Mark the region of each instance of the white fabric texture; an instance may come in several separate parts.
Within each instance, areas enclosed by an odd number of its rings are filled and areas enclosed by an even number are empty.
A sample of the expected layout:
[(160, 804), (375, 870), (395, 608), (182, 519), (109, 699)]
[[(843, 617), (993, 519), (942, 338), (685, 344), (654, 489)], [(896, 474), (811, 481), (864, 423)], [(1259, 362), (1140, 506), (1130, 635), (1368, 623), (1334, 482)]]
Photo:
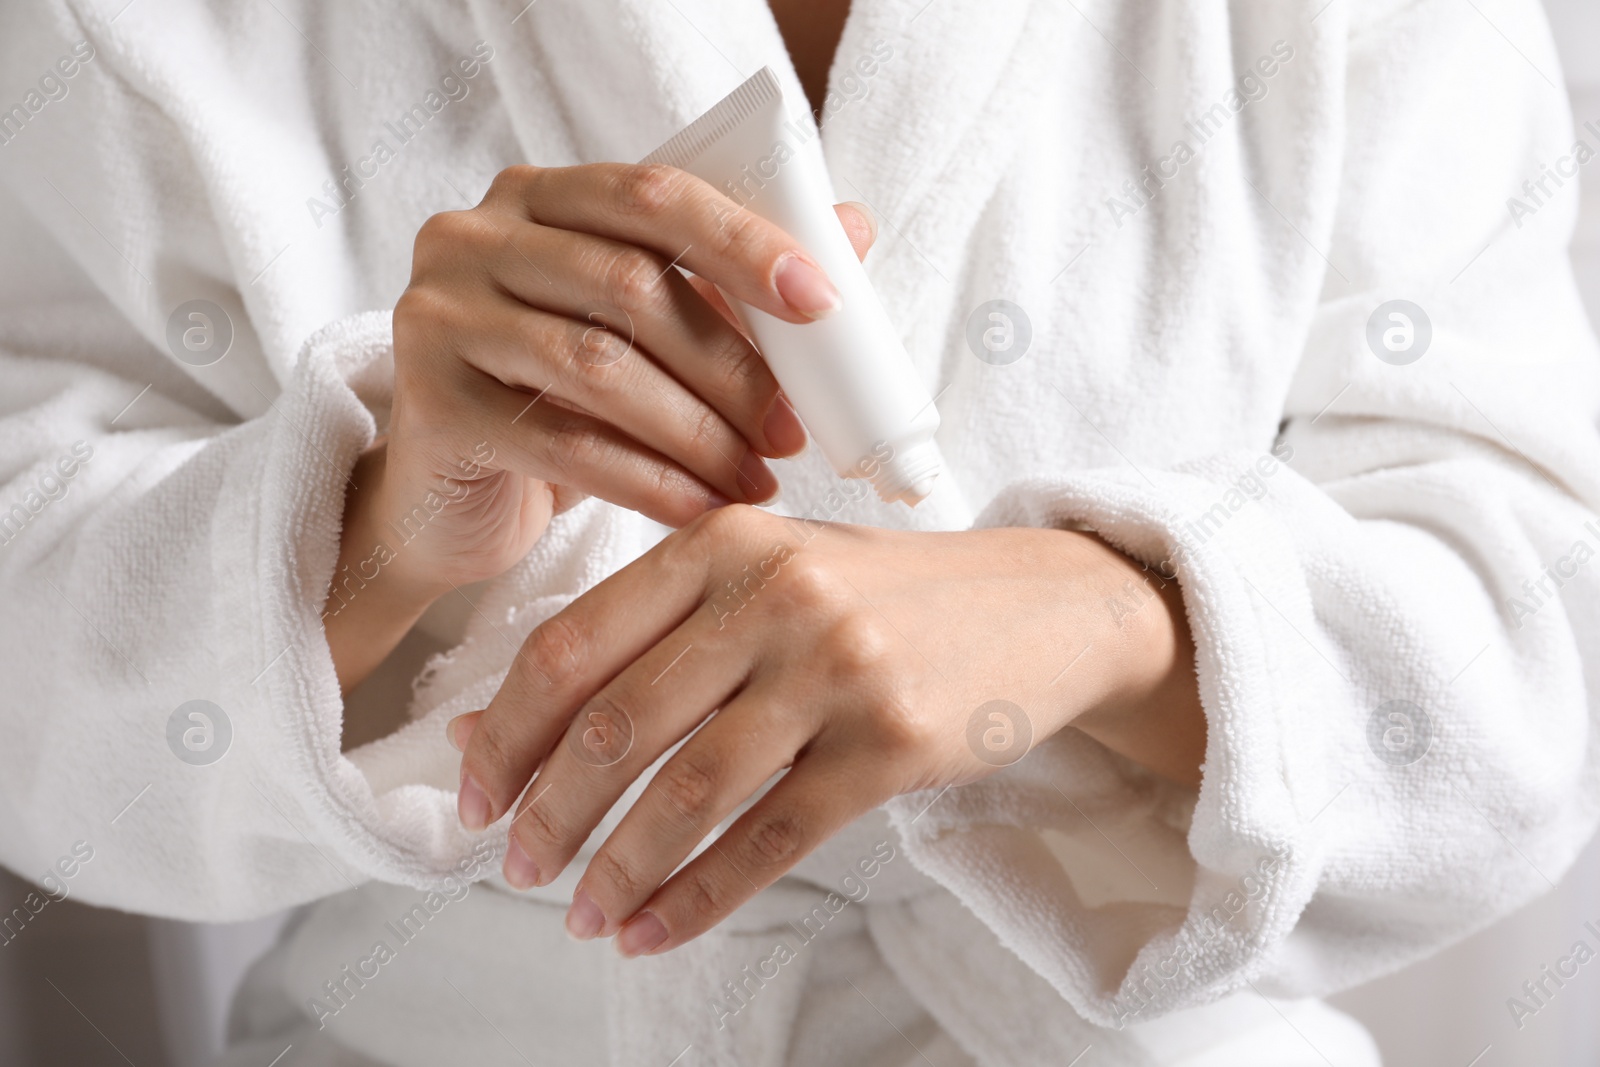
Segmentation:
[[(1505, 200), (1574, 140), (1550, 35), (1534, 0), (1381, 2), (937, 0), (856, 0), (839, 46), (833, 86), (881, 41), (893, 52), (830, 116), (822, 143), (839, 197), (867, 201), (883, 224), (867, 268), (939, 405), (948, 475), (916, 512), (846, 497), (814, 452), (781, 467), (785, 512), (901, 527), (1084, 524), (1151, 565), (1175, 565), (1193, 631), (1210, 738), (1199, 796), (1159, 781), (1069, 730), (983, 783), (889, 805), (908, 864), (862, 912), (875, 951), (963, 1053), (981, 1064), (1062, 1064), (1092, 1040), (1100, 1063), (1169, 1063), (1200, 1055), (1234, 1005), (1318, 996), (1415, 959), (1509, 912), (1557, 879), (1595, 826), (1599, 568), (1583, 565), (1600, 543), (1600, 361), (1566, 261), (1576, 184), (1514, 221)], [(504, 165), (637, 159), (764, 63), (800, 92), (765, 5), (732, 0), (269, 4), (207, 10), (186, 0), (59, 0), (0, 13), (0, 70), (49, 75), (80, 40), (90, 51), (57, 100), (6, 82), (25, 117), (0, 147), (0, 479), (25, 514), (0, 548), (4, 676), (0, 863), (31, 876), (84, 839), (97, 851), (72, 886), (83, 900), (192, 920), (246, 918), (377, 882), (440, 889), (477, 842), (456, 824), (448, 717), (484, 705), (527, 631), (661, 535), (639, 517), (593, 500), (560, 517), (527, 560), (483, 592), (460, 643), (418, 679), (409, 727), (346, 756), (340, 753), (341, 700), (319, 618), (336, 557), (346, 477), (387, 416), (388, 311), (405, 284), (415, 230), (433, 212), (468, 207)], [(741, 1062), (686, 975), (742, 935), (736, 922), (668, 963), (615, 978), (610, 1061), (694, 1044), (708, 1064)], [(973, 308), (1001, 297), (1027, 310), (1032, 347), (1006, 367), (977, 360), (964, 337)], [(221, 306), (235, 333), (226, 357), (198, 368), (168, 354), (168, 317), (192, 299)], [(1368, 317), (1397, 297), (1427, 310), (1432, 346), (1409, 366), (1380, 361), (1366, 342)], [(223, 708), (234, 731), (228, 754), (207, 767), (174, 758), (167, 719), (196, 698)], [(1431, 747), (1407, 766), (1380, 760), (1367, 735), (1375, 712), (1396, 699), (1424, 708)], [(881, 830), (881, 815), (792, 879), (823, 886)], [(766, 1056), (807, 1016), (799, 1000), (772, 1016)], [(433, 91), (421, 131), (401, 141), (391, 126)], [(346, 203), (324, 184), (363, 176)]]

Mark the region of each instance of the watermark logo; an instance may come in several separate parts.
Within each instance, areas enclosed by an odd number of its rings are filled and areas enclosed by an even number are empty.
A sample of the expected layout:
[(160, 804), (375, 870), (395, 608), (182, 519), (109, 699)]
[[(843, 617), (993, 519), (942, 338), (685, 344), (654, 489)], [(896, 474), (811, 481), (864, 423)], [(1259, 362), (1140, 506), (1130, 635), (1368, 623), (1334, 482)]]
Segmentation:
[[(636, 332), (633, 320), (626, 310), (596, 307), (583, 308), (578, 318), (591, 324), (584, 330), (576, 354), (580, 362), (593, 367), (606, 367), (616, 364), (633, 350)], [(617, 320), (618, 314), (626, 325), (625, 332)]]
[(193, 766), (206, 766), (219, 761), (231, 747), (232, 733), (231, 722), (225, 711), (209, 700), (191, 700), (179, 706), (168, 719), (166, 732), (169, 748), (178, 759)]
[(228, 354), (234, 338), (234, 330), (231, 319), (220, 306), (210, 300), (198, 299), (184, 302), (174, 309), (167, 322), (166, 337), (169, 350), (177, 360), (193, 367), (213, 366)]
[(609, 706), (603, 709), (588, 710), (580, 714), (579, 719), (567, 733), (569, 747), (579, 760), (593, 767), (608, 767), (623, 759), (631, 749), (634, 736), (634, 725), (626, 712), (614, 706)]
[(967, 744), (973, 755), (981, 761), (993, 767), (1008, 767), (1022, 759), (1030, 749), (1033, 736), (1031, 722), (1021, 707), (1009, 701), (996, 699), (987, 702), (975, 709), (969, 718), (966, 731)]
[(967, 320), (965, 333), (968, 346), (979, 360), (997, 366), (1005, 366), (1016, 362), (1024, 356), (1031, 345), (1032, 333), (1031, 321), (1025, 311), (1018, 305), (1008, 300), (998, 299), (987, 301), (975, 308)]
[(1408, 766), (1422, 759), (1430, 749), (1434, 733), (1431, 718), (1419, 705), (1403, 699), (1388, 701), (1374, 710), (1369, 717), (1367, 727), (1368, 745), (1379, 760), (1392, 766)]
[(1377, 358), (1392, 365), (1401, 366), (1411, 364), (1422, 358), (1430, 346), (1432, 335), (1431, 321), (1421, 307), (1410, 301), (1397, 299), (1386, 302), (1374, 310), (1366, 325), (1366, 338), (1368, 346)]

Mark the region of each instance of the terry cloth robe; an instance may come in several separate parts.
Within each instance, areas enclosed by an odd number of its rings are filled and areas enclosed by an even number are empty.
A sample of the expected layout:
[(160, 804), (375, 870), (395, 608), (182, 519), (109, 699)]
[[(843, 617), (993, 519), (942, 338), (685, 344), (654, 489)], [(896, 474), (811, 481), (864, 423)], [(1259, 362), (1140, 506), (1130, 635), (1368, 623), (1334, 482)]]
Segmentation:
[[(446, 720), (486, 703), (529, 630), (662, 536), (658, 526), (593, 499), (563, 514), (524, 562), (474, 594), (446, 651), (415, 668), (406, 727), (343, 755), (342, 704), (320, 617), (335, 567), (347, 476), (388, 418), (392, 306), (406, 283), (414, 233), (431, 213), (470, 207), (504, 166), (638, 159), (764, 64), (800, 94), (771, 14), (757, 0), (293, 0), (215, 5), (182, 0), (49, 0), (0, 13), (0, 592), (0, 863), (35, 880), (85, 847), (70, 884), (80, 900), (191, 920), (233, 920), (315, 902), (252, 976), (237, 1033), (293, 1063), (917, 1063), (1084, 1064), (1374, 1062), (1365, 1034), (1312, 999), (1414, 961), (1510, 912), (1559, 878), (1596, 825), (1595, 672), (1600, 669), (1598, 357), (1566, 260), (1577, 186), (1548, 176), (1576, 138), (1549, 32), (1535, 0), (1077, 0), (855, 0), (837, 52), (821, 145), (838, 197), (868, 203), (882, 227), (866, 268), (941, 411), (946, 474), (921, 508), (881, 506), (807, 456), (780, 465), (785, 513), (908, 528), (1085, 526), (1182, 586), (1209, 732), (1199, 790), (1168, 785), (1069, 729), (980, 784), (898, 799), (851, 828), (712, 934), (669, 956), (619, 966), (605, 944), (570, 945), (558, 926), (572, 878), (520, 897), (494, 883), (504, 824), (477, 838), (458, 827)], [(1016, 353), (977, 345), (995, 300), (1009, 301)], [(1149, 588), (1133, 585), (1107, 611), (1136, 611)], [(1085, 651), (1062, 634), (1062, 668)]]

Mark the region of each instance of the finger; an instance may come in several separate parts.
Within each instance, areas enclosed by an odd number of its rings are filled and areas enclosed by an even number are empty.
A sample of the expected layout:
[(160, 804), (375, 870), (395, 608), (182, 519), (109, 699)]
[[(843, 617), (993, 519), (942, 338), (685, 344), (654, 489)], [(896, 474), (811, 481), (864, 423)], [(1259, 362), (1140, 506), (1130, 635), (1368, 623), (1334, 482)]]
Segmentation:
[(682, 466), (685, 470), (732, 499), (761, 503), (777, 493), (778, 480), (745, 438), (719, 412), (667, 373), (628, 334), (527, 307), (507, 297), (481, 313), (475, 336), (481, 340), (468, 355), (475, 366), (503, 382), (536, 393), (549, 389), (551, 396), (624, 430), (629, 437)]
[(506, 678), (474, 730), (462, 763), (461, 821), (469, 829), (480, 829), (502, 816), (521, 794), (539, 763), (566, 728), (574, 712), (620, 672), (659, 643), (705, 603), (713, 559), (736, 548), (741, 524), (760, 512), (737, 506), (708, 514), (611, 575), (532, 631), (511, 665)]
[(467, 390), (471, 409), (481, 414), (488, 438), (496, 450), (495, 466), (601, 498), (673, 527), (681, 527), (708, 510), (730, 504), (728, 497), (687, 472), (678, 464), (635, 441), (610, 424), (546, 398), (512, 389), (474, 370), (481, 379)]
[(789, 772), (715, 842), (650, 896), (643, 909), (627, 920), (617, 935), (617, 948), (624, 956), (653, 955), (680, 946), (716, 925), (747, 900), (777, 880), (818, 845), (861, 814), (887, 799), (894, 791), (873, 788), (872, 768), (842, 757), (818, 754), (799, 758)]
[[(486, 253), (493, 277), (510, 295), (530, 306), (573, 318), (589, 326), (599, 323), (645, 347), (667, 371), (723, 414), (750, 442), (769, 455), (789, 455), (804, 444), (779, 426), (770, 427), (764, 422), (778, 388), (771, 371), (741, 330), (708, 305), (692, 283), (663, 255), (608, 238), (513, 220), (503, 223), (505, 240), (489, 244)], [(571, 265), (561, 270), (539, 264)]]
[[(876, 240), (877, 228), (875, 217), (866, 205), (855, 202), (843, 202), (833, 207), (858, 258), (863, 260)], [(704, 279), (692, 276), (688, 279), (697, 292), (729, 323), (742, 332), (743, 326), (718, 288)]]
[(446, 734), (448, 742), (459, 752), (465, 752), (472, 733), (483, 714), (482, 709), (460, 715), (450, 720), (446, 725)]
[(544, 225), (605, 236), (655, 252), (726, 289), (737, 298), (789, 322), (802, 323), (828, 315), (840, 306), (838, 290), (796, 240), (776, 225), (739, 206), (708, 183), (684, 171), (661, 165), (606, 164), (561, 168), (511, 168), (496, 179), (489, 198), (516, 198), (530, 218)]
[(851, 201), (836, 204), (834, 209), (859, 259), (865, 259), (866, 255), (875, 242), (877, 235), (877, 223), (874, 215), (866, 205), (858, 202)]
[(549, 753), (534, 785), (522, 799), (511, 825), (513, 851), (507, 853), (506, 874), (514, 889), (547, 884), (558, 876), (628, 787), (666, 751), (692, 732), (745, 681), (749, 665), (748, 655), (729, 642), (728, 635), (699, 624), (701, 616), (695, 615), (626, 668), (581, 706)]
[(732, 326), (743, 333), (743, 326), (719, 289), (714, 285), (704, 279), (690, 275), (687, 279), (696, 292), (720, 315)]
[(783, 705), (770, 686), (744, 690), (709, 720), (656, 772), (649, 785), (587, 865), (567, 917), (568, 930), (579, 939), (612, 935), (650, 896), (719, 823), (791, 761), (810, 736), (803, 717), (775, 711)]

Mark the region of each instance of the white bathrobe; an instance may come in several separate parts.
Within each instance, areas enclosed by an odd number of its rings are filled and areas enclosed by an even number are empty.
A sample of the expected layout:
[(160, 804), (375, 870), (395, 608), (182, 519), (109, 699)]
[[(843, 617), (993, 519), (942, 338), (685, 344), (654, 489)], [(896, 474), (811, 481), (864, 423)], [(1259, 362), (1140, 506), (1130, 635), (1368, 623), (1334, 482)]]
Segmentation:
[[(525, 562), (478, 593), (448, 651), (416, 673), (406, 728), (341, 755), (341, 698), (319, 618), (336, 558), (346, 477), (388, 413), (391, 307), (406, 282), (413, 236), (428, 214), (471, 206), (503, 166), (638, 159), (764, 63), (800, 93), (775, 25), (760, 0), (438, 0), (200, 4), (182, 0), (53, 0), (0, 13), (0, 510), (0, 676), (0, 863), (39, 880), (82, 841), (94, 858), (69, 867), (78, 899), (190, 920), (240, 919), (318, 900), (253, 976), (239, 1015), (240, 1037), (293, 1063), (1068, 1064), (1371, 1063), (1365, 1036), (1310, 999), (1406, 964), (1501, 917), (1557, 880), (1596, 825), (1600, 648), (1600, 361), (1565, 258), (1577, 191), (1561, 165), (1575, 139), (1551, 39), (1535, 0), (856, 0), (838, 49), (823, 145), (838, 196), (870, 204), (882, 230), (867, 267), (940, 409), (947, 476), (918, 510), (843, 500), (815, 452), (780, 467), (786, 512), (908, 528), (1082, 525), (1182, 582), (1210, 733), (1199, 792), (1168, 786), (1069, 729), (982, 784), (900, 799), (853, 827), (708, 937), (664, 957), (619, 965), (607, 945), (567, 943), (559, 921), (576, 872), (526, 898), (480, 883), (505, 827), (476, 840), (457, 825), (447, 718), (484, 705), (529, 629), (661, 536), (640, 517), (592, 499), (559, 518)], [(1014, 363), (980, 360), (966, 338), (973, 311), (997, 298), (1024, 309), (1032, 341)], [(232, 343), (215, 363), (182, 347), (190, 300), (222, 308)], [(200, 699), (221, 710), (185, 750), (181, 706)], [(1411, 301), (1411, 333), (1381, 305)]]

